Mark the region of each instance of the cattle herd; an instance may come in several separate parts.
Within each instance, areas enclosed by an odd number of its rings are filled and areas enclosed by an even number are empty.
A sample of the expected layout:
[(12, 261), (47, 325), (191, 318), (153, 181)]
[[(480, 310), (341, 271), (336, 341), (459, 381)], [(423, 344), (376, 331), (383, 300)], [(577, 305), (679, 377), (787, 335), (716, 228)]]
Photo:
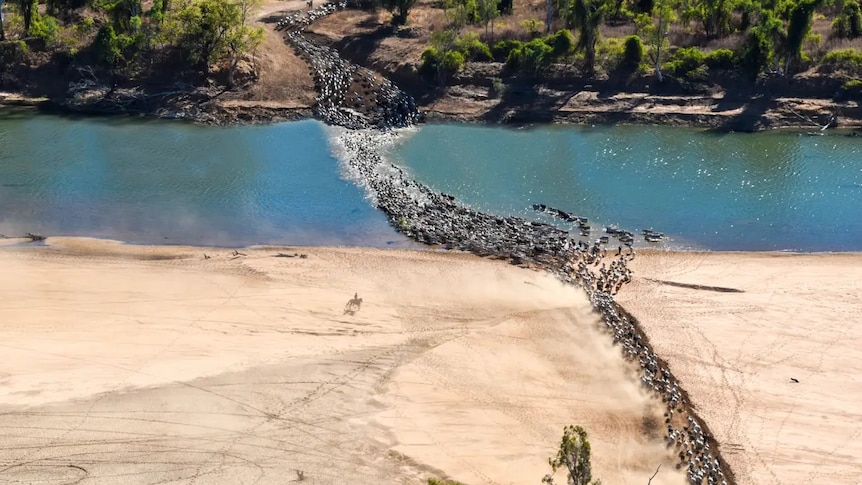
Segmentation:
[[(643, 386), (661, 398), (665, 406), (665, 438), (669, 447), (674, 447), (691, 484), (726, 485), (733, 482), (733, 475), (720, 458), (717, 444), (703, 422), (692, 411), (686, 395), (666, 364), (657, 357), (636, 321), (616, 303), (614, 296), (632, 277), (627, 265), (635, 256), (632, 232), (605, 227), (606, 235), (590, 241), (590, 227), (585, 219), (539, 204), (533, 208), (577, 225), (579, 231), (574, 233), (554, 225), (513, 216), (497, 216), (481, 212), (457, 201), (453, 196), (436, 192), (413, 179), (397, 166), (387, 163), (380, 149), (397, 138), (396, 128), (409, 126), (422, 119), (413, 99), (380, 75), (349, 62), (332, 49), (314, 42), (304, 32), (315, 19), (347, 7), (347, 2), (326, 3), (303, 13), (293, 13), (279, 21), (277, 29), (285, 31), (286, 41), (311, 67), (318, 91), (316, 113), (324, 123), (344, 127), (335, 142), (346, 160), (348, 171), (365, 190), (375, 205), (386, 214), (396, 230), (417, 241), (435, 246), (472, 252), (481, 256), (507, 260), (514, 264), (547, 271), (565, 282), (583, 287), (616, 343), (620, 345), (626, 358), (640, 365)], [(644, 240), (657, 242), (664, 236), (652, 230), (643, 230)], [(609, 249), (611, 237), (620, 243)]]

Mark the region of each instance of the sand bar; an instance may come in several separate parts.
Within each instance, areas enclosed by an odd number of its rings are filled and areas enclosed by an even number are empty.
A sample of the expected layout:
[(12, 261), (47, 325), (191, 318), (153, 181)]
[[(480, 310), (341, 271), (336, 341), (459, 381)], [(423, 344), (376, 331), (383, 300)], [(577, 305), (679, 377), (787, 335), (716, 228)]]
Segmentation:
[[(0, 420), (0, 479), (13, 482), (160, 483), (288, 484), (302, 470), (306, 483), (421, 483), (429, 476), (447, 476), (472, 484), (539, 483), (564, 425), (581, 423), (592, 434), (595, 476), (613, 484), (644, 483), (659, 463), (664, 464), (653, 485), (684, 483), (668, 450), (661, 445), (660, 404), (643, 394), (636, 376), (600, 326), (583, 294), (543, 274), (464, 254), (360, 249), (285, 248), (234, 250), (123, 245), (107, 241), (50, 238), (47, 247), (14, 246), (0, 249)], [(357, 292), (364, 302), (357, 313), (344, 314), (344, 305)]]
[(658, 355), (665, 358), (716, 437), (740, 484), (764, 485), (795, 484), (862, 484), (862, 254), (717, 253), (641, 251), (629, 266), (635, 271), (635, 280), (618, 295), (618, 301), (640, 321)]

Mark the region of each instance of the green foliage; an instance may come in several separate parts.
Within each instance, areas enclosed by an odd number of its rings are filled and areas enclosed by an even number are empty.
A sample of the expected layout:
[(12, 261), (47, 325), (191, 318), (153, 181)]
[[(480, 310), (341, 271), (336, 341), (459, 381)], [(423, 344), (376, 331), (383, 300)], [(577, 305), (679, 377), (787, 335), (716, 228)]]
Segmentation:
[(657, 0), (652, 15), (640, 14), (636, 20), (639, 34), (646, 43), (648, 57), (654, 67), (659, 83), (663, 80), (662, 68), (667, 51), (670, 46), (669, 41), (670, 25), (677, 20), (677, 15), (673, 5), (670, 0)]
[(91, 33), (95, 30), (95, 23), (92, 17), (87, 17), (80, 22), (75, 24), (73, 28), (76, 34), (83, 36), (89, 35)]
[(459, 52), (454, 50), (446, 51), (442, 58), (442, 68), (446, 71), (451, 72), (455, 72), (460, 71), (463, 67), (465, 63), (465, 59), (463, 55)]
[(787, 52), (785, 70), (787, 73), (792, 62), (801, 56), (802, 43), (810, 31), (814, 9), (821, 4), (823, 0), (802, 0), (790, 10), (790, 15), (787, 28), (787, 42), (786, 46)]
[(844, 97), (849, 97), (853, 96), (856, 97), (862, 95), (862, 80), (856, 79), (852, 79), (845, 82), (842, 87)]
[(471, 33), (457, 39), (454, 43), (454, 48), (464, 56), (464, 58), (470, 61), (484, 62), (491, 61), (493, 58), (491, 51), (487, 44), (479, 40), (478, 35)]
[(705, 55), (696, 47), (678, 49), (671, 57), (664, 67), (665, 71), (677, 77), (690, 77), (691, 73), (696, 71), (704, 65), (705, 61)]
[(453, 50), (440, 51), (432, 46), (422, 52), (421, 58), (420, 73), (429, 77), (435, 77), (439, 80), (443, 76), (453, 74), (461, 70), (465, 63), (465, 58), (460, 52)]
[(548, 67), (554, 58), (553, 49), (544, 39), (537, 38), (523, 45), (521, 48), (510, 53), (510, 58), (513, 54), (517, 56), (516, 64), (519, 69), (530, 74), (535, 74)]
[(4, 41), (0, 42), (0, 63), (5, 66), (21, 63), (25, 61), (29, 52), (29, 49), (26, 43), (22, 40), (18, 40), (16, 41)]
[(553, 472), (543, 477), (542, 482), (548, 485), (554, 485), (554, 475), (559, 468), (565, 467), (568, 473), (567, 481), (568, 485), (600, 485), (600, 480), (592, 481), (591, 458), (591, 448), (586, 431), (580, 426), (566, 426), (556, 456), (549, 459), (549, 464)]
[(505, 91), (505, 85), (501, 78), (492, 78), (492, 82), (488, 94), (488, 96), (493, 99), (502, 96)]
[(753, 30), (749, 34), (742, 48), (739, 64), (742, 71), (751, 81), (755, 80), (764, 67), (769, 63), (771, 57), (769, 42), (763, 32), (758, 30)]
[(552, 55), (555, 57), (561, 57), (569, 55), (574, 51), (575, 45), (575, 40), (570, 30), (565, 29), (561, 29), (551, 36), (547, 38), (547, 42), (552, 48)]
[(477, 0), (477, 9), (476, 13), (479, 21), (481, 21), (485, 27), (486, 35), (488, 30), (488, 24), (494, 20), (499, 14), (498, 0)]
[(224, 57), (227, 53), (228, 37), (231, 27), (240, 24), (240, 12), (237, 5), (220, 0), (200, 0), (187, 3), (176, 14), (176, 18), (179, 28), (178, 37), (175, 41), (176, 45), (184, 50), (191, 61), (202, 64), (208, 71), (209, 65)]
[(857, 0), (846, 0), (841, 10), (832, 23), (833, 35), (837, 37), (850, 38), (856, 38), (862, 36), (862, 10)]
[(34, 12), (32, 21), (29, 32), (31, 36), (43, 40), (47, 44), (51, 44), (56, 40), (58, 31), (58, 25), (56, 21), (53, 17), (47, 15), (43, 16)]
[(625, 51), (625, 38), (610, 38), (600, 41), (597, 47), (597, 64), (601, 65), (606, 70), (611, 70), (620, 67)]
[(498, 41), (491, 49), (494, 60), (498, 62), (506, 62), (510, 54), (514, 50), (518, 50), (522, 48), (524, 42), (512, 39)]
[(829, 51), (821, 61), (821, 67), (829, 71), (841, 70), (847, 72), (855, 74), (862, 74), (862, 51), (853, 48)]
[(543, 26), (542, 22), (535, 18), (531, 18), (521, 22), (520, 26), (527, 32), (531, 39), (536, 38), (539, 34)]
[(584, 53), (584, 69), (588, 74), (592, 74), (594, 70), (596, 54), (596, 45), (599, 39), (599, 35), (600, 27), (608, 7), (604, 0), (574, 0), (573, 9), (573, 16), (579, 32), (576, 48), (576, 51)]
[(99, 62), (111, 67), (118, 65), (123, 58), (121, 43), (112, 25), (108, 24), (102, 26), (99, 30), (94, 41), (93, 46), (96, 57)]
[(625, 39), (621, 63), (622, 67), (630, 69), (637, 69), (643, 60), (644, 52), (643, 44), (640, 37), (636, 35), (632, 35)]
[(736, 68), (736, 57), (733, 51), (726, 49), (718, 49), (711, 52), (705, 56), (704, 63), (712, 70), (732, 70)]

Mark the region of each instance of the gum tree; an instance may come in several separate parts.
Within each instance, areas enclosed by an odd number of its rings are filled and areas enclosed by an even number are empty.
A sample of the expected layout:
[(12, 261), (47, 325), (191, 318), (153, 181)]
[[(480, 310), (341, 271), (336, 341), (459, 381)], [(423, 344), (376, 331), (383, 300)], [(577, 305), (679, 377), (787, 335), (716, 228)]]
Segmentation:
[(549, 459), (549, 465), (553, 471), (542, 479), (543, 484), (554, 485), (554, 475), (558, 469), (565, 467), (568, 473), (567, 485), (601, 485), (600, 480), (592, 481), (591, 460), (591, 448), (586, 431), (580, 426), (566, 426), (556, 456)]

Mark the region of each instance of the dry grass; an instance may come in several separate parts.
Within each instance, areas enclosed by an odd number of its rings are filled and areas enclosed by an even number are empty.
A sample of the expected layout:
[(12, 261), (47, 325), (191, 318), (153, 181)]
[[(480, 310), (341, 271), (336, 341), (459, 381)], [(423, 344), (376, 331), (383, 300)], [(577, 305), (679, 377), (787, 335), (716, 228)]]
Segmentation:
[(711, 40), (707, 42), (703, 49), (705, 52), (709, 52), (720, 49), (738, 50), (745, 41), (745, 36), (742, 34), (734, 34), (728, 36)]
[(631, 24), (609, 25), (606, 24), (601, 26), (601, 36), (606, 39), (617, 38), (624, 38), (637, 33), (637, 29), (635, 25)]

